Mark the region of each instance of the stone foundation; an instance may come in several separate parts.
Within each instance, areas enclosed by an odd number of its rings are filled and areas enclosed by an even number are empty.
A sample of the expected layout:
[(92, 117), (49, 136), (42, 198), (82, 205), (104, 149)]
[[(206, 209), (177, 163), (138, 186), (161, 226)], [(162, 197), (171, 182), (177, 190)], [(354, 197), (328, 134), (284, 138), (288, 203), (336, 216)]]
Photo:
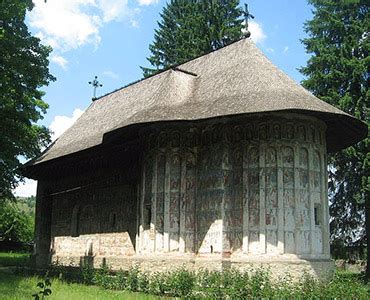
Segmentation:
[(138, 266), (141, 271), (148, 273), (172, 271), (178, 268), (185, 268), (191, 271), (196, 271), (202, 269), (206, 269), (212, 271), (220, 271), (232, 268), (242, 271), (251, 271), (262, 268), (269, 271), (273, 278), (280, 279), (284, 277), (290, 277), (294, 280), (299, 280), (305, 273), (321, 280), (330, 280), (334, 272), (335, 266), (333, 261), (324, 259), (320, 260), (310, 260), (291, 257), (286, 257), (278, 259), (270, 257), (266, 258), (232, 259), (208, 256), (209, 257), (186, 256), (188, 257), (167, 257), (149, 256), (141, 257), (135, 256), (128, 258), (95, 256), (97, 257), (53, 256), (53, 263), (58, 264), (72, 266), (84, 266), (88, 265), (97, 268), (107, 264), (112, 270), (128, 270), (134, 266)]

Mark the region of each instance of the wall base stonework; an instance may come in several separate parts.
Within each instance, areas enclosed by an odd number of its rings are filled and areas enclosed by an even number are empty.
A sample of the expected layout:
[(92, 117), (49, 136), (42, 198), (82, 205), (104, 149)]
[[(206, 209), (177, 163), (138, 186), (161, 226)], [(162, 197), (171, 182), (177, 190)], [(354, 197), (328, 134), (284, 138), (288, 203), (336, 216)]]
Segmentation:
[(58, 264), (72, 266), (84, 266), (88, 265), (97, 268), (107, 264), (112, 270), (129, 270), (131, 267), (138, 266), (141, 271), (148, 273), (172, 271), (180, 268), (184, 268), (191, 271), (196, 271), (202, 269), (206, 269), (210, 271), (220, 271), (230, 269), (236, 269), (242, 271), (251, 271), (262, 268), (269, 271), (273, 279), (280, 279), (285, 277), (289, 277), (293, 280), (298, 280), (307, 274), (321, 280), (330, 280), (334, 274), (335, 265), (333, 261), (329, 259), (321, 259), (309, 260), (290, 257), (276, 258), (269, 258), (269, 260), (259, 258), (239, 259), (224, 258), (213, 256), (206, 256), (202, 257), (190, 255), (180, 256), (173, 256), (163, 255), (163, 257), (153, 256), (113, 257), (91, 256), (84, 256), (80, 257), (74, 256), (53, 256), (53, 263)]

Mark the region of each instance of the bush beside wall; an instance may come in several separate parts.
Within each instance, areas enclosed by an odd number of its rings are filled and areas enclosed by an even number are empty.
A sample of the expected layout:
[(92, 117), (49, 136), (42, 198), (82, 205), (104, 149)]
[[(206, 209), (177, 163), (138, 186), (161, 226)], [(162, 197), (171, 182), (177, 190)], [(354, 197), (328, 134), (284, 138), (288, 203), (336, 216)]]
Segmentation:
[(48, 275), (58, 277), (70, 281), (101, 286), (107, 289), (118, 290), (125, 290), (133, 292), (140, 292), (155, 295), (192, 298), (197, 299), (201, 298), (216, 299), (300, 299), (368, 299), (370, 288), (363, 284), (360, 275), (346, 272), (337, 272), (331, 282), (322, 282), (305, 273), (299, 281), (293, 281), (289, 274), (277, 281), (272, 280), (268, 269), (256, 269), (250, 272), (243, 272), (233, 269), (221, 272), (204, 270), (193, 272), (182, 268), (167, 272), (147, 274), (142, 272), (136, 267), (132, 268), (128, 271), (112, 272), (108, 266), (104, 265), (99, 269), (94, 269), (88, 266), (80, 268), (70, 268), (55, 266), (48, 271)]

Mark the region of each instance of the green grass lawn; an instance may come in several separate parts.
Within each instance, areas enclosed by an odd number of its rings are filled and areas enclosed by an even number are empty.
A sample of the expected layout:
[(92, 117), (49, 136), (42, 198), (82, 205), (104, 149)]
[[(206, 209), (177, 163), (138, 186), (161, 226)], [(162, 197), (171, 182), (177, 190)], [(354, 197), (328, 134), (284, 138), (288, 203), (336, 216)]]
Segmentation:
[[(0, 252), (0, 299), (32, 299), (32, 294), (36, 293), (40, 290), (36, 286), (41, 279), (35, 276), (22, 276), (11, 274), (6, 267), (15, 266), (28, 266), (30, 254), (26, 253), (22, 253)], [(53, 279), (51, 289), (53, 294), (45, 299), (80, 299), (125, 299), (132, 300), (136, 299), (140, 300), (153, 299), (160, 299), (162, 298), (138, 293), (131, 293), (123, 291), (117, 291), (107, 290), (100, 287), (73, 283), (69, 283), (57, 279)]]
[(4, 252), (0, 252), (0, 266), (24, 266), (28, 265), (30, 257), (30, 254), (28, 253), (22, 253)]
[[(124, 292), (125, 291), (113, 291), (94, 286), (88, 286), (80, 284), (68, 283), (53, 278), (51, 287), (52, 295), (46, 298), (51, 300), (58, 299), (62, 300), (71, 299), (123, 299), (132, 300), (161, 299), (161, 298), (144, 294)], [(32, 299), (32, 294), (36, 293), (40, 290), (36, 286), (40, 279), (34, 276), (30, 277), (24, 277), (6, 273), (0, 273), (0, 299)]]

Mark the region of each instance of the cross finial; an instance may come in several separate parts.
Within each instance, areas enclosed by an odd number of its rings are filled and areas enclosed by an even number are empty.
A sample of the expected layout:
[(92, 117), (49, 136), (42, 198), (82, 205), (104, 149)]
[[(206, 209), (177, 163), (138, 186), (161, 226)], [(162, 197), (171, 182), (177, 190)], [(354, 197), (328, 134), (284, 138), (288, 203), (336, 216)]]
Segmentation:
[(93, 81), (89, 81), (88, 83), (93, 86), (93, 97), (92, 99), (93, 101), (96, 100), (96, 90), (98, 87), (102, 87), (103, 85), (97, 80), (97, 76), (95, 76)]
[(248, 29), (248, 23), (249, 19), (254, 19), (254, 15), (250, 14), (248, 8), (248, 4), (245, 4), (245, 9), (243, 13), (245, 20), (245, 31), (244, 36), (247, 38), (249, 38), (251, 34), (249, 30)]

